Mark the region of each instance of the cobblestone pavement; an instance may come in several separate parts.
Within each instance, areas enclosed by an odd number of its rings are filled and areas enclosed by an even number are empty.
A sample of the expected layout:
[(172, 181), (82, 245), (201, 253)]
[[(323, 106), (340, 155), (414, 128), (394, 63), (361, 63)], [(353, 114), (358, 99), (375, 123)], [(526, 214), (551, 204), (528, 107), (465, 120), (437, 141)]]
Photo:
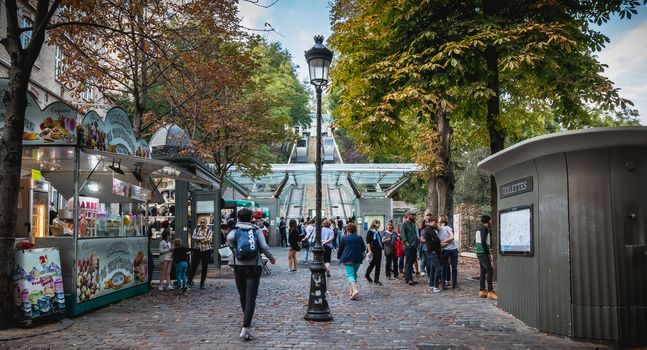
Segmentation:
[[(432, 294), (423, 282), (410, 288), (401, 280), (389, 281), (383, 278), (384, 286), (369, 285), (363, 278), (360, 282), (361, 295), (358, 301), (349, 301), (342, 268), (333, 262), (332, 276), (329, 280), (328, 298), (334, 321), (327, 323), (310, 323), (303, 320), (307, 304), (309, 270), (301, 264), (303, 256), (301, 251), (299, 271), (295, 273), (287, 272), (287, 249), (273, 248), (280, 261), (272, 267), (272, 275), (263, 275), (253, 325), (257, 340), (245, 343), (237, 337), (243, 320), (233, 279), (210, 279), (206, 290), (191, 289), (183, 296), (177, 296), (172, 292), (155, 290), (147, 294), (122, 301), (76, 318), (74, 324), (63, 331), (40, 336), (0, 343), (0, 349), (47, 349), (51, 348), (108, 349), (235, 349), (243, 348), (266, 349), (274, 348), (363, 349), (589, 349), (601, 346), (587, 343), (582, 343), (538, 332), (496, 307), (495, 302), (474, 297), (478, 282), (472, 279), (475, 259), (461, 258), (459, 290)], [(362, 277), (367, 264), (359, 270)]]

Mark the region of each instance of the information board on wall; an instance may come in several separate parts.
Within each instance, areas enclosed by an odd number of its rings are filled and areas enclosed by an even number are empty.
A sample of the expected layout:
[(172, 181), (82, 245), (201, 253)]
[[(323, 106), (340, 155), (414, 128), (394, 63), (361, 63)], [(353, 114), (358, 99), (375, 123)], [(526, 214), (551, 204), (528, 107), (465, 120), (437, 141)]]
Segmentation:
[(533, 255), (532, 216), (532, 206), (523, 206), (501, 210), (500, 213), (500, 254)]

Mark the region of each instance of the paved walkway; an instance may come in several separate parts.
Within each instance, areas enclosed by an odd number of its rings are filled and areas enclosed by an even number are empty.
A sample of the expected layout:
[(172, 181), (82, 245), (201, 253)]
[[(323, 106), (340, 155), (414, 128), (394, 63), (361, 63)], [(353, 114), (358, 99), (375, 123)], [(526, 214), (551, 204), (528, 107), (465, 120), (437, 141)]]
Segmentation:
[[(385, 281), (383, 286), (370, 285), (363, 279), (360, 284), (361, 295), (358, 301), (348, 301), (345, 279), (339, 266), (333, 265), (328, 298), (334, 321), (329, 323), (310, 323), (302, 320), (306, 309), (309, 272), (303, 265), (297, 273), (287, 272), (287, 249), (274, 248), (279, 260), (271, 276), (263, 275), (253, 324), (257, 340), (246, 343), (238, 338), (242, 316), (233, 279), (209, 279), (207, 291), (189, 290), (186, 295), (179, 297), (170, 292), (153, 290), (150, 294), (125, 300), (76, 318), (74, 324), (65, 330), (51, 334), (0, 343), (0, 349), (47, 349), (51, 348), (108, 349), (238, 349), (242, 348), (383, 349), (587, 349), (599, 347), (537, 332), (495, 306), (494, 302), (473, 297), (478, 283), (471, 278), (474, 271), (473, 259), (461, 258), (462, 278), (459, 282), (462, 289), (432, 294), (423, 283), (410, 287), (401, 280)], [(366, 267), (365, 263), (359, 272), (363, 275)]]

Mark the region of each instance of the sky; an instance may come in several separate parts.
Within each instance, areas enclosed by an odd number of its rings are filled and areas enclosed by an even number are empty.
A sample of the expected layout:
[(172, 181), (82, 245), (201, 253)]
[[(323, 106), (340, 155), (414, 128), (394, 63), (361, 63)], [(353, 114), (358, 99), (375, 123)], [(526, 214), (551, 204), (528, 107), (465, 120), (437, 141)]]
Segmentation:
[[(246, 1), (240, 0), (239, 15), (242, 19), (242, 25), (248, 28), (260, 29), (267, 28), (265, 24), (269, 23), (276, 32), (258, 32), (269, 41), (281, 43), (292, 55), (294, 63), (299, 66), (298, 71), (301, 80), (307, 79), (308, 75), (304, 52), (314, 45), (313, 36), (321, 34), (327, 39), (331, 33), (329, 15), (329, 0), (280, 0), (267, 9)], [(611, 39), (605, 49), (597, 54), (600, 61), (608, 66), (604, 74), (611, 79), (620, 90), (620, 95), (631, 100), (640, 114), (642, 124), (647, 126), (647, 6), (642, 6), (631, 20), (615, 18), (600, 27), (601, 31)], [(275, 0), (256, 0), (261, 5), (271, 5)]]

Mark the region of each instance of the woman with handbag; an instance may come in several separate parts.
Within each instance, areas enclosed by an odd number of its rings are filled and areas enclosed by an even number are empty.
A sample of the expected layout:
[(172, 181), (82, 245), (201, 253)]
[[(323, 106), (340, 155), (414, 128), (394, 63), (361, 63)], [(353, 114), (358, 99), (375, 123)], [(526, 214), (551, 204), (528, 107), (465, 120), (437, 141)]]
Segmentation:
[(391, 272), (393, 272), (394, 277), (398, 279), (398, 270), (396, 252), (395, 246), (397, 238), (396, 233), (394, 233), (394, 228), (393, 223), (389, 221), (386, 225), (385, 230), (381, 234), (383, 244), (384, 248), (384, 252), (386, 260), (386, 276), (388, 280), (392, 280)]
[(291, 219), (289, 222), (289, 232), (288, 236), (289, 248), (288, 252), (289, 270), (291, 272), (297, 272), (297, 253), (300, 249), (299, 242), (299, 231), (297, 227), (297, 223), (295, 219)]

